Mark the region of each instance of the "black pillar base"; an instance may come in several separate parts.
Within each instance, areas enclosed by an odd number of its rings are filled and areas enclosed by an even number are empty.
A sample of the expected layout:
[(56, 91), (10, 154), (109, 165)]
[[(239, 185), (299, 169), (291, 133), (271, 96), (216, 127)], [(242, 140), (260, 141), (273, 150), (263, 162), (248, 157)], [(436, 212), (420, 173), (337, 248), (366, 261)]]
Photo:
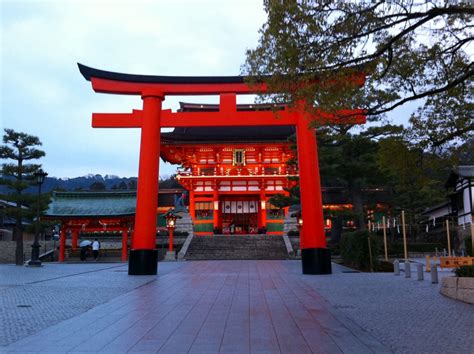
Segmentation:
[(138, 249), (136, 250), (130, 250), (129, 261), (129, 268), (128, 275), (157, 275), (158, 259), (158, 251), (155, 249)]
[(27, 266), (32, 267), (40, 267), (42, 266), (42, 262), (39, 260), (29, 260), (31, 261), (27, 262)]
[(325, 248), (307, 248), (307, 249), (301, 249), (302, 265), (303, 274), (331, 274), (332, 272), (330, 250)]

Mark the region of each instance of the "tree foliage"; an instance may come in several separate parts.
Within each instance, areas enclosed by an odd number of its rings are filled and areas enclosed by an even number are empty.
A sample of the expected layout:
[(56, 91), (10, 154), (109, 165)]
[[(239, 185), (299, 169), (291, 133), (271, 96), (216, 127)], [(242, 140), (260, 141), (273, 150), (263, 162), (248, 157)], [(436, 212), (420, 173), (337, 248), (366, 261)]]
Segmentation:
[(106, 189), (106, 185), (102, 182), (98, 181), (94, 181), (89, 187), (89, 190), (92, 191), (105, 191)]
[(15, 218), (16, 224), (14, 231), (14, 236), (17, 244), (16, 251), (16, 265), (23, 265), (23, 224), (24, 218), (30, 218), (34, 213), (34, 209), (25, 208), (26, 205), (34, 204), (32, 196), (23, 193), (32, 183), (34, 179), (34, 174), (42, 165), (31, 163), (27, 161), (39, 159), (45, 155), (44, 151), (38, 149), (42, 144), (38, 137), (15, 131), (12, 129), (5, 129), (3, 137), (3, 145), (0, 146), (0, 158), (7, 161), (2, 164), (0, 183), (7, 186), (12, 192), (5, 196), (4, 198), (15, 203), (16, 207), (7, 211)]
[(179, 183), (178, 178), (177, 180), (176, 175), (172, 175), (164, 178), (160, 178), (159, 183), (159, 188), (166, 189), (179, 189), (183, 188)]
[(353, 206), (353, 216), (359, 229), (365, 229), (365, 208), (370, 207), (371, 202), (367, 190), (384, 187), (386, 182), (385, 177), (380, 171), (377, 164), (377, 155), (379, 147), (377, 142), (374, 138), (374, 134), (378, 136), (371, 128), (367, 131), (359, 134), (332, 134), (327, 131), (321, 131), (319, 136), (320, 146), (320, 164), (321, 176), (324, 186), (333, 187), (341, 187), (343, 193), (347, 195), (349, 200)]
[[(257, 47), (247, 52), (247, 60), (243, 68), (244, 72), (268, 83), (272, 101), (288, 103), (303, 98), (325, 111), (334, 113), (343, 108), (364, 108), (369, 119), (375, 120), (397, 107), (414, 100), (424, 101), (424, 105), (412, 118), (415, 136), (426, 145), (439, 145), (457, 137), (464, 137), (474, 130), (472, 119), (472, 79), (474, 72), (472, 58), (467, 49), (473, 42), (472, 32), (474, 9), (468, 2), (418, 0), (382, 1), (277, 1), (265, 0), (264, 5), (269, 18), (260, 31), (261, 38)], [(366, 75), (366, 84), (361, 87), (360, 72)]]
[(444, 186), (450, 171), (451, 165), (449, 159), (443, 159), (436, 155), (430, 154), (417, 147), (410, 144), (401, 137), (393, 137), (380, 141), (377, 159), (378, 166), (388, 179), (388, 183), (391, 187), (393, 191), (393, 202), (399, 208), (403, 209), (409, 214), (414, 215), (420, 213), (427, 207), (443, 201), (446, 192)]

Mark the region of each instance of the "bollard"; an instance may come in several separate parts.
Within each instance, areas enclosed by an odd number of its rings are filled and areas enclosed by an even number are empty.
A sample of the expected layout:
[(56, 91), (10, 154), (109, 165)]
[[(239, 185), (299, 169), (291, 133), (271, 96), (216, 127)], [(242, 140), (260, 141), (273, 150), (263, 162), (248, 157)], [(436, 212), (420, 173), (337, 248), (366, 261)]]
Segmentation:
[(411, 278), (411, 267), (410, 262), (405, 262), (405, 278)]
[(423, 264), (419, 263), (416, 265), (417, 269), (417, 280), (421, 281), (424, 280), (423, 269)]
[(430, 256), (426, 256), (426, 272), (430, 272), (431, 263), (430, 258)]
[(438, 274), (437, 267), (436, 263), (432, 265), (431, 272), (431, 283), (433, 284), (437, 284), (438, 282)]
[(399, 262), (400, 261), (396, 260), (393, 262), (394, 270), (394, 274), (395, 276), (399, 276), (400, 274), (400, 269)]

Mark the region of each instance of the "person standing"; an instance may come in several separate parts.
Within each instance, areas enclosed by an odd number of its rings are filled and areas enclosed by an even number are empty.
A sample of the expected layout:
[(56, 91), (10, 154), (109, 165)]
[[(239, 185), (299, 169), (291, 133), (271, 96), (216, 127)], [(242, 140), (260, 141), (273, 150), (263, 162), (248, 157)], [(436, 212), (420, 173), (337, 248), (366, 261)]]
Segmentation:
[(80, 260), (84, 262), (86, 260), (87, 254), (87, 250), (86, 246), (80, 248)]
[(100, 243), (97, 238), (96, 238), (92, 244), (92, 248), (94, 260), (97, 261), (99, 257)]

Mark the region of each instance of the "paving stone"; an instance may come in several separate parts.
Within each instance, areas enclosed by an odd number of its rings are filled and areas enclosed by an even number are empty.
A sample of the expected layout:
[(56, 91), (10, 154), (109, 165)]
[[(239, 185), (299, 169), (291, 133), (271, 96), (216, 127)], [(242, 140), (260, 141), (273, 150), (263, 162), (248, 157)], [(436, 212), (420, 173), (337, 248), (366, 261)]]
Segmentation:
[[(49, 264), (39, 269), (0, 265), (0, 352), (33, 353), (220, 353), (338, 353), (474, 353), (474, 340), (472, 330), (473, 306), (446, 298), (439, 293), (439, 284), (380, 273), (341, 273), (344, 268), (334, 265), (334, 274), (325, 276), (301, 275), (301, 261), (190, 261), (159, 263), (159, 276), (132, 277), (127, 274), (127, 266), (122, 264)], [(441, 272), (442, 277), (450, 274)]]

